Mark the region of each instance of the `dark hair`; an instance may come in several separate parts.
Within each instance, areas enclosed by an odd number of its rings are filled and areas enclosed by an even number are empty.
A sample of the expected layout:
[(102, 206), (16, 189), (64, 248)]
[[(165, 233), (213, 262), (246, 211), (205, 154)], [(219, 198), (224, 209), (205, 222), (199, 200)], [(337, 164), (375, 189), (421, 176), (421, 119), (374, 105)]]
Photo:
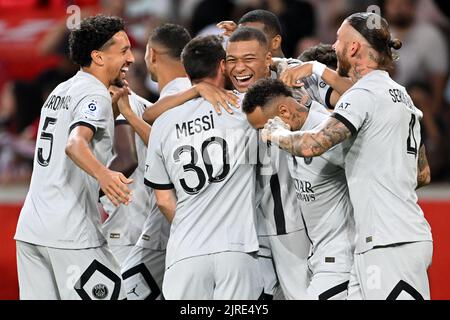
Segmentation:
[(271, 35), (273, 37), (277, 35), (281, 35), (282, 30), (281, 29), (281, 25), (279, 20), (277, 16), (273, 13), (269, 11), (265, 10), (257, 9), (259, 10), (253, 10), (248, 12), (242, 16), (238, 23), (239, 24), (254, 22), (258, 22), (264, 24), (264, 32)]
[(169, 56), (175, 59), (180, 59), (181, 53), (184, 47), (191, 39), (191, 37), (187, 29), (182, 26), (174, 24), (168, 23), (161, 25), (154, 29), (149, 38), (149, 41), (160, 44), (165, 47), (168, 51)]
[(193, 81), (199, 80), (207, 77), (212, 78), (217, 75), (217, 68), (221, 61), (225, 59), (226, 54), (222, 44), (222, 37), (211, 35), (209, 36), (199, 36), (191, 40), (184, 48), (181, 55), (182, 61), (186, 71), (192, 82)]
[(257, 29), (249, 27), (239, 27), (232, 33), (228, 41), (228, 42), (232, 42), (249, 41), (254, 40), (258, 41), (261, 46), (269, 48), (268, 47), (268, 42), (267, 38), (263, 32)]
[(281, 80), (268, 78), (264, 78), (257, 81), (250, 87), (244, 97), (242, 104), (242, 110), (246, 113), (250, 113), (254, 111), (257, 106), (263, 108), (273, 99), (279, 97), (293, 97), (291, 89), (284, 84)]
[(315, 60), (324, 64), (328, 67), (335, 70), (337, 69), (337, 58), (336, 53), (332, 46), (332, 45), (321, 43), (317, 45), (309, 48), (302, 52), (298, 57), (298, 59), (304, 62), (311, 61)]
[(92, 51), (106, 48), (113, 43), (111, 40), (114, 35), (118, 32), (124, 30), (124, 23), (122, 19), (118, 17), (112, 16), (97, 15), (92, 17), (89, 17), (81, 21), (80, 27), (72, 30), (69, 36), (69, 51), (71, 60), (76, 64), (82, 67), (90, 66), (92, 61), (91, 54)]
[[(402, 47), (402, 42), (397, 39), (391, 39), (388, 22), (380, 16), (374, 13), (361, 12), (353, 14), (346, 18), (346, 21), (366, 39), (373, 49), (377, 51), (379, 54), (378, 64), (380, 69), (388, 71), (393, 70), (393, 62), (397, 56), (392, 54), (391, 48), (397, 50)], [(374, 24), (379, 21), (381, 26), (375, 26)]]

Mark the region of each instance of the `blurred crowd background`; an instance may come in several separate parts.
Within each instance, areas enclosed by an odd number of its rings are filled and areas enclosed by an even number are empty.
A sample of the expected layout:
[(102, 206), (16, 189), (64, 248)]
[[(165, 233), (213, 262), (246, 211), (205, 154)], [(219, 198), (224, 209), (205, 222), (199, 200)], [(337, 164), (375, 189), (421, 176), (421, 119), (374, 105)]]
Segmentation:
[(446, 1), (432, 0), (392, 0), (376, 1), (354, 0), (131, 0), (81, 0), (77, 1), (61, 0), (0, 0), (0, 185), (28, 184), (31, 174), (34, 149), (41, 106), (54, 87), (77, 72), (77, 68), (69, 61), (67, 44), (69, 31), (65, 23), (72, 12), (67, 13), (67, 9), (71, 4), (81, 7), (81, 17), (101, 13), (120, 16), (125, 19), (136, 60), (128, 75), (130, 84), (135, 92), (151, 101), (158, 99), (156, 84), (147, 76), (144, 60), (145, 48), (148, 36), (151, 30), (165, 21), (184, 25), (193, 35), (222, 33), (214, 25), (223, 20), (238, 20), (246, 12), (255, 9), (268, 9), (279, 17), (283, 30), (283, 50), (287, 57), (296, 57), (309, 47), (321, 43), (334, 43), (336, 32), (345, 17), (354, 12), (365, 11), (372, 5), (376, 5), (390, 24), (393, 36), (403, 41), (403, 46), (398, 52), (400, 58), (396, 63), (396, 69), (392, 75), (395, 80), (406, 87), (415, 104), (424, 113), (422, 137), (426, 146), (432, 174), (432, 182), (450, 182), (450, 95), (449, 68), (450, 12)]

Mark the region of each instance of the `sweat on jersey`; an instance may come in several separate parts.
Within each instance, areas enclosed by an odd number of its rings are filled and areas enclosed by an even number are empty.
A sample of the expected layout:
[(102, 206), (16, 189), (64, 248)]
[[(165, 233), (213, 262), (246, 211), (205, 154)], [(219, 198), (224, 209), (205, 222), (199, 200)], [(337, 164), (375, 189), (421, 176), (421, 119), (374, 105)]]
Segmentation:
[[(289, 171), (295, 182), (295, 187), (305, 225), (306, 233), (311, 242), (312, 248), (312, 254), (308, 261), (309, 267), (314, 274), (318, 272), (350, 272), (353, 264), (353, 259), (355, 235), (352, 204), (350, 200), (344, 168), (344, 152), (342, 144), (338, 144), (320, 156), (311, 158), (296, 157), (292, 155), (288, 156)], [(300, 130), (313, 130), (330, 116), (316, 111), (310, 110), (304, 124)]]
[(100, 246), (106, 242), (101, 230), (99, 212), (97, 206), (99, 191), (99, 183), (80, 168), (66, 155), (65, 150), (70, 131), (77, 126), (81, 125), (89, 127), (95, 133), (90, 144), (94, 156), (105, 166), (112, 157), (112, 145), (114, 130), (114, 122), (110, 95), (105, 85), (92, 75), (81, 70), (75, 76), (57, 86), (48, 97), (42, 108), (30, 187), (18, 221), (15, 239), (33, 244), (57, 248), (80, 249)]
[(361, 253), (378, 246), (407, 242), (432, 240), (431, 231), (422, 211), (417, 203), (418, 199), (416, 195), (418, 155), (421, 140), (420, 127), (421, 111), (415, 107), (405, 88), (393, 81), (385, 71), (377, 70), (369, 73), (356, 82), (339, 100), (332, 116), (341, 121), (352, 133), (352, 139), (343, 143), (346, 148), (345, 169), (348, 186), (353, 207), (356, 226), (356, 253)]
[(252, 252), (258, 251), (259, 246), (255, 226), (255, 180), (256, 150), (251, 150), (251, 146), (256, 146), (257, 133), (248, 123), (246, 117), (238, 108), (233, 115), (226, 113), (217, 115), (212, 105), (202, 98), (197, 98), (166, 112), (155, 121), (150, 139), (145, 177), (147, 185), (155, 189), (175, 189), (177, 198), (176, 212), (171, 225), (169, 241), (167, 247), (166, 268), (183, 259), (195, 256), (227, 251)]

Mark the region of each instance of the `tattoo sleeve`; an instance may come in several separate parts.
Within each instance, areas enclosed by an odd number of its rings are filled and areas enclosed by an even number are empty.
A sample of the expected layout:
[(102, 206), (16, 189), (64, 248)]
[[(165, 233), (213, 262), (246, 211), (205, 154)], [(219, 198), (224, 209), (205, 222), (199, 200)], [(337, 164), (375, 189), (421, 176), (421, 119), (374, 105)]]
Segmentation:
[(419, 150), (418, 164), (417, 173), (417, 188), (419, 188), (426, 185), (430, 183), (431, 179), (430, 169), (426, 155), (425, 145), (422, 145)]
[(325, 152), (337, 144), (343, 141), (351, 136), (351, 131), (340, 121), (333, 117), (329, 117), (318, 129), (311, 131), (288, 131), (286, 130), (281, 134), (272, 138), (272, 141), (277, 144), (283, 149), (296, 156), (307, 157), (311, 157), (318, 156)]

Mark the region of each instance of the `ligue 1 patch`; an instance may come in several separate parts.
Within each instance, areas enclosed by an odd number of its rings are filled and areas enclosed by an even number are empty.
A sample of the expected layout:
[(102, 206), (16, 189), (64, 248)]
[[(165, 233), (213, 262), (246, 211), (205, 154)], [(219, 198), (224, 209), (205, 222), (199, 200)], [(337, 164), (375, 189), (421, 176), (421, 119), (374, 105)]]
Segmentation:
[(98, 117), (100, 112), (99, 111), (98, 101), (97, 101), (93, 99), (88, 102), (88, 103), (83, 105), (81, 108), (81, 113), (85, 118), (90, 119), (97, 119)]

